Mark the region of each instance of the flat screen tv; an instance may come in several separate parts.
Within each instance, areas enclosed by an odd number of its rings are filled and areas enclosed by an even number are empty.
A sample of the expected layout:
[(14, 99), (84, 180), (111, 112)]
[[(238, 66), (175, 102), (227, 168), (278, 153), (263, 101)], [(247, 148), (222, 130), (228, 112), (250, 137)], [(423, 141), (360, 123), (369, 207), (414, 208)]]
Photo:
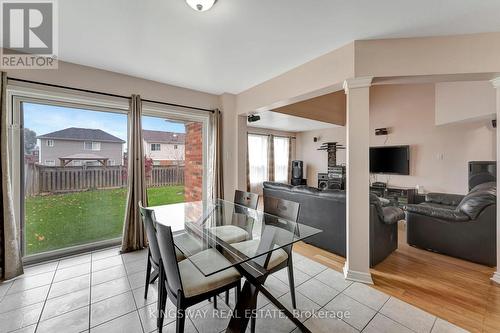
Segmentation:
[(404, 175), (409, 175), (410, 173), (409, 167), (410, 163), (410, 146), (384, 146), (382, 147), (370, 147), (370, 172), (373, 173), (397, 174)]

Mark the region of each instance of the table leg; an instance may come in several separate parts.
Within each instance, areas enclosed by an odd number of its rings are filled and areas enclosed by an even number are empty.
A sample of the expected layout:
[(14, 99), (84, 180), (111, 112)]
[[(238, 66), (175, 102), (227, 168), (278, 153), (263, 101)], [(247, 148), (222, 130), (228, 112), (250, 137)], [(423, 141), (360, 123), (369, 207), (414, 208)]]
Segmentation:
[(240, 266), (240, 272), (245, 276), (246, 280), (241, 292), (239, 300), (235, 307), (232, 317), (226, 330), (226, 332), (234, 333), (241, 332), (245, 332), (251, 316), (253, 315), (257, 305), (257, 297), (259, 292), (262, 292), (269, 300), (272, 303), (280, 310), (304, 333), (311, 333), (298, 318), (297, 318), (264, 287), (265, 279), (268, 275), (257, 278)]

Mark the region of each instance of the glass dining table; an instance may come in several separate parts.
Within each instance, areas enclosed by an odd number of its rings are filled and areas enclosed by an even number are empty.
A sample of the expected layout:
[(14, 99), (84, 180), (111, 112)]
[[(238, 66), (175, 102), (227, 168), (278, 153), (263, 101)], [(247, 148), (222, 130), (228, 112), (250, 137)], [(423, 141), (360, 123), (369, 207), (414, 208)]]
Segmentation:
[[(232, 267), (236, 268), (245, 279), (238, 302), (233, 310), (226, 332), (245, 332), (250, 318), (255, 312), (257, 305), (257, 294), (261, 293), (290, 319), (302, 332), (310, 332), (294, 314), (276, 299), (265, 287), (264, 283), (269, 274), (266, 268), (273, 253), (277, 251), (291, 253), (291, 247), (295, 243), (317, 234), (322, 230), (288, 220), (224, 200), (218, 199), (213, 201), (199, 201), (151, 207), (154, 211), (157, 222), (171, 227), (173, 232), (175, 249), (179, 251), (206, 277)], [(227, 259), (219, 262), (210, 264), (197, 254), (210, 248), (215, 249)]]

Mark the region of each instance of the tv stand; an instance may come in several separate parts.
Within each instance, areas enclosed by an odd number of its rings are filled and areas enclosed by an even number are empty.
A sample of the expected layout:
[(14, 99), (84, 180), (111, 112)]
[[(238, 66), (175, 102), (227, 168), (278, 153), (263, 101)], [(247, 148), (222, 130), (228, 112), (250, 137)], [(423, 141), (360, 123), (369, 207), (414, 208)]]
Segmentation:
[(399, 207), (403, 207), (408, 204), (412, 204), (416, 203), (416, 197), (417, 193), (415, 188), (409, 188), (389, 186), (386, 187), (370, 186), (370, 191), (380, 197), (390, 200), (392, 205)]

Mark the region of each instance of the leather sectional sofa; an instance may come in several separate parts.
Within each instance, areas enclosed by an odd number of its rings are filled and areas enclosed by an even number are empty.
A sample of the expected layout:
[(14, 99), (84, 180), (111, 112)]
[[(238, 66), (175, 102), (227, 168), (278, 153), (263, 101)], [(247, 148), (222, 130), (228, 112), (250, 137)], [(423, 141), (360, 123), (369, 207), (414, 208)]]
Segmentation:
[[(264, 196), (270, 196), (298, 202), (300, 206), (298, 222), (323, 230), (323, 232), (307, 239), (306, 242), (344, 257), (346, 256), (346, 198), (345, 191), (337, 190), (321, 190), (303, 185), (295, 186), (272, 182), (264, 182)], [(383, 260), (397, 248), (398, 242), (397, 221), (404, 219), (404, 213), (401, 209), (394, 207), (382, 207), (380, 200), (374, 195), (370, 195), (370, 265), (374, 266)]]
[(407, 206), (407, 240), (410, 245), (482, 264), (490, 266), (496, 266), (496, 182), (488, 182), (477, 185), (465, 196), (461, 195), (434, 193), (427, 194), (425, 203)]

